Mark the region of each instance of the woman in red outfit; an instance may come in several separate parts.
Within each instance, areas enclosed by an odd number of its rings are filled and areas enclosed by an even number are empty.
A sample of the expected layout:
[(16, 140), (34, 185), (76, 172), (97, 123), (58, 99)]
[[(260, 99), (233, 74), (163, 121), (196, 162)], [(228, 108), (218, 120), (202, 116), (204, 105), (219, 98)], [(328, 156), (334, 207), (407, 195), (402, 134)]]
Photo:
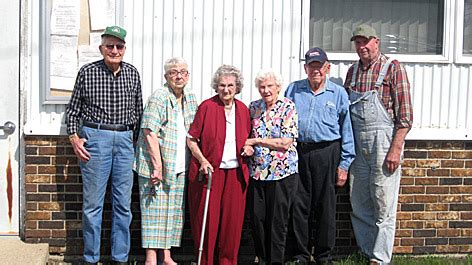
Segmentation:
[(203, 247), (202, 264), (213, 264), (216, 248), (218, 264), (237, 264), (237, 260), (244, 217), (249, 174), (245, 156), (252, 155), (252, 147), (244, 146), (251, 129), (249, 112), (245, 104), (234, 98), (240, 92), (243, 86), (243, 78), (240, 71), (232, 65), (221, 65), (213, 76), (212, 87), (218, 94), (202, 102), (199, 107), (188, 133), (187, 144), (193, 156), (190, 164), (188, 194), (192, 235), (196, 254), (200, 243), (200, 238), (203, 219), (204, 204), (206, 197), (207, 178), (199, 178), (199, 173), (207, 176), (209, 168), (213, 175), (204, 243)]

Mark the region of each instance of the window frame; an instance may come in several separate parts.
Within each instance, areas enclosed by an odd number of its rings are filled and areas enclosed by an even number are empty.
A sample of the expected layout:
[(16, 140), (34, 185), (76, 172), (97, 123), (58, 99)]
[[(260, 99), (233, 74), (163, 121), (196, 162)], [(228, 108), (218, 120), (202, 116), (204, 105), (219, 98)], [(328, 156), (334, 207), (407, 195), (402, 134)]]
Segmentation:
[(455, 40), (455, 54), (454, 52), (455, 58), (455, 62), (461, 64), (472, 64), (472, 54), (464, 54), (463, 50), (464, 30), (464, 24), (465, 8), (464, 10), (465, 4), (465, 0), (457, 0), (456, 6), (455, 11), (456, 9), (455, 16), (455, 22), (456, 34), (457, 38)]
[[(63, 105), (68, 103), (73, 90), (70, 90), (70, 95), (66, 96), (52, 95), (50, 70), (51, 64), (50, 56), (51, 38), (51, 29), (50, 28), (51, 24), (50, 11), (52, 7), (52, 0), (47, 0), (43, 1), (38, 1), (40, 13), (39, 18), (39, 35), (38, 56), (39, 60), (38, 65), (39, 82), (38, 83), (40, 91), (40, 102), (44, 105)], [(116, 4), (115, 17), (115, 25), (123, 25), (123, 10), (124, 4), (123, 0), (115, 0)]]
[[(463, 0), (450, 1), (444, 0), (443, 43), (443, 49), (442, 54), (434, 55), (399, 54), (385, 54), (403, 62), (439, 63), (453, 63), (454, 36), (454, 31), (453, 27), (454, 23), (454, 12), (456, 9), (456, 1), (461, 1), (463, 4)], [(304, 60), (304, 52), (309, 49), (310, 27), (309, 29), (310, 13), (310, 8), (311, 2), (316, 0), (305, 0), (302, 4), (301, 48), (300, 55), (301, 60)], [(330, 61), (357, 61), (359, 58), (355, 52), (328, 52), (328, 54)], [(472, 63), (472, 57), (470, 59)]]

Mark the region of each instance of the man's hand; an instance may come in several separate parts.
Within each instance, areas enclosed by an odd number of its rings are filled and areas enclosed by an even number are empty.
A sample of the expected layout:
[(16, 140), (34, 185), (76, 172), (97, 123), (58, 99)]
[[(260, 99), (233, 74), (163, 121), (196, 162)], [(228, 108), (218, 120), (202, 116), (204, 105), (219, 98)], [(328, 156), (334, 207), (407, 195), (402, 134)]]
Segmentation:
[(84, 144), (86, 141), (86, 139), (82, 138), (78, 138), (80, 137), (76, 134), (74, 134), (69, 136), (69, 139), (72, 146), (75, 154), (80, 161), (85, 162), (89, 161), (90, 157), (90, 156), (89, 152), (85, 149)]
[(389, 150), (386, 157), (384, 162), (385, 166), (390, 173), (393, 173), (398, 168), (400, 164), (401, 150), (402, 148), (395, 145), (392, 145)]
[(347, 180), (347, 171), (339, 167), (338, 166), (337, 171), (336, 184), (334, 184), (338, 187), (340, 187), (344, 186)]

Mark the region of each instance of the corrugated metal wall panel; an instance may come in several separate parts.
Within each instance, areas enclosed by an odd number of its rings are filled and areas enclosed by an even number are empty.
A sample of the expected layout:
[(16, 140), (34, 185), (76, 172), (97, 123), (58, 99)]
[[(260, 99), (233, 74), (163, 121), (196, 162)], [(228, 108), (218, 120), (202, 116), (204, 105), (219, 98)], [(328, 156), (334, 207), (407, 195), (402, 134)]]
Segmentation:
[[(141, 73), (145, 100), (154, 90), (159, 89), (165, 81), (163, 77), (163, 65), (165, 60), (173, 56), (182, 56), (187, 60), (191, 74), (190, 84), (199, 99), (203, 100), (214, 94), (210, 87), (211, 78), (215, 70), (223, 63), (236, 65), (242, 70), (246, 85), (239, 96), (246, 104), (260, 97), (254, 86), (253, 79), (261, 68), (273, 68), (281, 73), (284, 79), (284, 88), (289, 82), (306, 77), (300, 59), (300, 52), (302, 25), (302, 5), (308, 6), (309, 0), (292, 0), (288, 1), (270, 0), (208, 0), (192, 1), (170, 0), (154, 1), (128, 0), (123, 2), (123, 25), (128, 31), (126, 60), (136, 66)], [(414, 129), (417, 133), (409, 134), (416, 139), (470, 139), (472, 127), (472, 108), (470, 103), (472, 96), (472, 65), (407, 63), (406, 67), (412, 87), (414, 110)], [(30, 101), (31, 115), (35, 125), (50, 128), (61, 127), (57, 124), (64, 119), (65, 105), (43, 105), (37, 87), (32, 84)], [(342, 85), (346, 73), (352, 62), (333, 62), (330, 77)]]

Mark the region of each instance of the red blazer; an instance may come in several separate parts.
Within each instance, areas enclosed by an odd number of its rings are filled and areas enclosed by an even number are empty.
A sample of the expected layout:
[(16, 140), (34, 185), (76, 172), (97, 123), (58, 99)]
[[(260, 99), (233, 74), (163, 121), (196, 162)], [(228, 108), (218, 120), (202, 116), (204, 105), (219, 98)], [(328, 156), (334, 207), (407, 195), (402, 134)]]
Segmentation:
[[(200, 103), (193, 122), (191, 125), (188, 133), (193, 137), (199, 141), (199, 146), (202, 153), (212, 166), (214, 168), (219, 168), (222, 158), (224, 148), (226, 132), (226, 120), (224, 106), (218, 95), (216, 95)], [(246, 159), (240, 156), (242, 149), (251, 131), (251, 126), (249, 110), (244, 103), (234, 98), (235, 108), (236, 146), (236, 151), (238, 162), (242, 170), (247, 185), (250, 177)], [(189, 178), (193, 179), (198, 177), (200, 165), (197, 159), (192, 156), (189, 171)]]

